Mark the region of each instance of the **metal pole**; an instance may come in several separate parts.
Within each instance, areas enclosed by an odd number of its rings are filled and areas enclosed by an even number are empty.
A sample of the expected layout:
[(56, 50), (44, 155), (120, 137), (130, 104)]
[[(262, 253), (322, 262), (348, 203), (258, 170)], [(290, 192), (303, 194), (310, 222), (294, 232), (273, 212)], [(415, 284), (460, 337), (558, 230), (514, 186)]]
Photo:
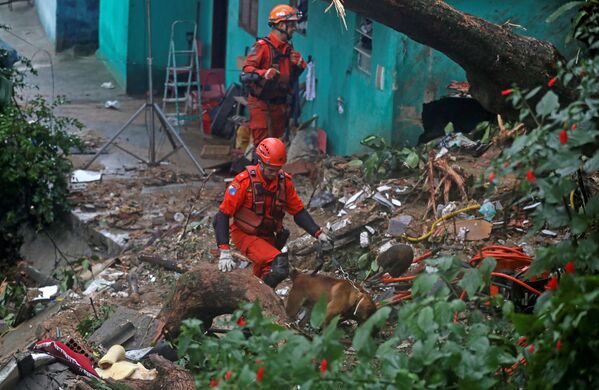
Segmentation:
[(151, 115), (150, 122), (150, 138), (149, 142), (150, 148), (149, 155), (150, 165), (156, 165), (155, 136), (155, 124), (154, 109), (153, 86), (152, 61), (152, 51), (151, 18), (151, 0), (146, 0), (147, 35), (148, 39), (147, 43), (148, 47), (148, 56), (147, 60), (148, 68), (148, 80), (149, 90), (148, 103)]

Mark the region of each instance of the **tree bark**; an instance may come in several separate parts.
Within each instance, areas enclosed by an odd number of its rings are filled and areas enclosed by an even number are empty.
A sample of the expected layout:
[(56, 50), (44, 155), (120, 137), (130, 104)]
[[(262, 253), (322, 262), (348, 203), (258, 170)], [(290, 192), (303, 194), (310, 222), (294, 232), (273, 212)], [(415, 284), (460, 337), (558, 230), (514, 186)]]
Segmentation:
[[(465, 70), (470, 87), (470, 94), (480, 102), (483, 107), (492, 112), (512, 116), (514, 112), (509, 102), (501, 95), (501, 91), (509, 88), (514, 84), (524, 88), (543, 86), (557, 73), (557, 63), (564, 59), (552, 44), (534, 38), (522, 36), (514, 33), (508, 28), (494, 24), (472, 15), (458, 11), (441, 0), (379, 0), (375, 1), (353, 0), (344, 0), (345, 7), (404, 34), (418, 42), (442, 52), (458, 64)], [(554, 88), (558, 94), (570, 97), (569, 92), (557, 83)]]
[(151, 381), (141, 380), (134, 380), (130, 379), (117, 382), (109, 379), (109, 383), (116, 385), (121, 384), (126, 386), (131, 389), (138, 390), (162, 390), (166, 389), (173, 390), (196, 390), (194, 376), (182, 367), (172, 362), (157, 354), (152, 354), (149, 358), (154, 364), (157, 371), (157, 375), (156, 379)]
[(210, 327), (214, 318), (223, 314), (233, 313), (243, 303), (259, 301), (264, 314), (282, 322), (287, 319), (282, 301), (273, 290), (252, 274), (249, 269), (238, 269), (225, 273), (219, 271), (215, 265), (206, 263), (181, 276), (167, 300), (157, 319), (162, 332), (167, 338), (172, 339), (178, 335), (182, 321), (188, 318), (196, 318), (202, 321), (206, 329)]

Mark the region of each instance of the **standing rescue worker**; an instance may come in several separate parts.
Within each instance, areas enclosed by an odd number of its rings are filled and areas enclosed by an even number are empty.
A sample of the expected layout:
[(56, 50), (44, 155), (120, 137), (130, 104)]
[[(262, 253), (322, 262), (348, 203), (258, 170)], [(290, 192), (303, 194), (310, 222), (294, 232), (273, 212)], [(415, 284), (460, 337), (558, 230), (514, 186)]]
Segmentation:
[[(281, 169), (286, 161), (286, 152), (284, 143), (276, 138), (265, 138), (256, 149), (258, 164), (247, 166), (245, 170), (236, 176), (225, 192), (224, 198), (214, 219), (216, 239), (220, 252), (218, 267), (221, 272), (231, 271), (235, 266), (229, 245), (229, 237), (240, 251), (253, 262), (253, 273), (268, 285), (273, 288), (288, 276), (289, 268), (287, 253), (280, 253), (290, 233), (283, 226), (283, 218), (286, 212), (292, 215), (296, 224), (323, 243), (332, 243), (330, 239), (315, 222), (304, 206), (296, 191), (290, 176)], [(233, 222), (228, 224), (232, 216)]]
[(255, 148), (263, 140), (268, 137), (281, 138), (284, 134), (289, 118), (289, 105), (288, 100), (293, 82), (299, 77), (307, 65), (299, 52), (295, 51), (289, 41), (297, 27), (297, 23), (301, 18), (301, 13), (291, 6), (283, 4), (276, 6), (271, 10), (269, 18), (269, 26), (273, 29), (268, 36), (258, 39), (247, 56), (243, 67), (241, 79), (248, 86), (249, 92), (248, 103), (250, 120), (248, 125), (252, 133)]

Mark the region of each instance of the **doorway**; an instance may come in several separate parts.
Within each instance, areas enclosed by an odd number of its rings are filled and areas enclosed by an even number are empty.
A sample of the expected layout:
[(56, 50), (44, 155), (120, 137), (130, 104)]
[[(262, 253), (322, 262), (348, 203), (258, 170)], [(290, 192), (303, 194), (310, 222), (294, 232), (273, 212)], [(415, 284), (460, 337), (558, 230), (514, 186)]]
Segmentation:
[(212, 37), (211, 54), (211, 68), (225, 68), (226, 56), (227, 34), (227, 26), (228, 0), (215, 0), (213, 3)]

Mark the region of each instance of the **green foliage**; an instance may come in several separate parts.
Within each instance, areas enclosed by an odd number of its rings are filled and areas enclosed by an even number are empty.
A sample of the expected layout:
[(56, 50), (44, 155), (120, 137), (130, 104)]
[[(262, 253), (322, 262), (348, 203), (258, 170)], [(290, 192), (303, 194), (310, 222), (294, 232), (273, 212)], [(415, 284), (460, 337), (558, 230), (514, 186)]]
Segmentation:
[[(534, 275), (544, 271), (555, 271), (563, 267), (567, 272), (558, 280), (552, 281), (557, 287), (546, 292), (538, 300), (533, 314), (511, 314), (510, 317), (518, 332), (525, 335), (530, 348), (520, 353), (520, 358), (527, 360), (523, 370), (530, 388), (595, 388), (599, 383), (599, 374), (594, 357), (599, 346), (596, 323), (599, 319), (599, 279), (596, 274), (599, 270), (599, 194), (593, 194), (585, 183), (587, 176), (595, 175), (599, 169), (599, 129), (599, 57), (597, 38), (599, 31), (599, 2), (593, 0), (566, 4), (557, 13), (562, 13), (575, 6), (582, 6), (574, 22), (574, 37), (584, 44), (585, 49), (577, 59), (562, 65), (555, 79), (545, 86), (526, 91), (515, 88), (509, 97), (520, 113), (520, 120), (535, 123), (535, 127), (526, 135), (518, 137), (496, 162), (491, 169), (499, 175), (514, 174), (519, 178), (513, 191), (525, 202), (533, 197), (543, 203), (534, 211), (534, 234), (544, 227), (569, 231), (571, 237), (551, 246), (537, 249), (529, 274)], [(574, 91), (574, 99), (568, 101), (554, 92), (552, 87), (560, 85)], [(533, 107), (532, 101), (539, 101)]]
[(110, 305), (104, 305), (99, 307), (98, 312), (98, 316), (96, 317), (95, 313), (91, 313), (83, 320), (77, 325), (77, 330), (81, 335), (82, 337), (86, 338), (92, 334), (96, 330), (109, 318), (112, 313), (116, 311), (117, 305), (114, 304)]
[[(74, 119), (54, 116), (53, 110), (65, 101), (59, 98), (53, 104), (48, 104), (41, 96), (37, 96), (24, 107), (20, 107), (16, 104), (5, 105), (0, 112), (0, 186), (2, 193), (0, 200), (0, 263), (10, 263), (16, 259), (21, 242), (19, 230), (24, 224), (29, 223), (35, 228), (39, 228), (54, 221), (58, 212), (67, 210), (68, 178), (72, 166), (67, 157), (71, 147), (80, 145), (78, 138), (66, 131), (82, 127), (80, 123)], [(0, 69), (0, 76), (8, 78), (16, 89), (22, 87), (24, 74), (13, 69)]]
[(14, 322), (16, 313), (23, 303), (23, 299), (27, 293), (27, 287), (21, 283), (7, 283), (0, 294), (0, 319), (4, 320), (10, 327)]
[(376, 181), (383, 177), (389, 177), (392, 172), (403, 166), (409, 169), (417, 169), (420, 161), (420, 157), (416, 149), (406, 147), (399, 149), (394, 148), (389, 145), (385, 139), (379, 136), (371, 135), (361, 140), (361, 144), (373, 150), (365, 161), (363, 167), (365, 176), (368, 181)]

